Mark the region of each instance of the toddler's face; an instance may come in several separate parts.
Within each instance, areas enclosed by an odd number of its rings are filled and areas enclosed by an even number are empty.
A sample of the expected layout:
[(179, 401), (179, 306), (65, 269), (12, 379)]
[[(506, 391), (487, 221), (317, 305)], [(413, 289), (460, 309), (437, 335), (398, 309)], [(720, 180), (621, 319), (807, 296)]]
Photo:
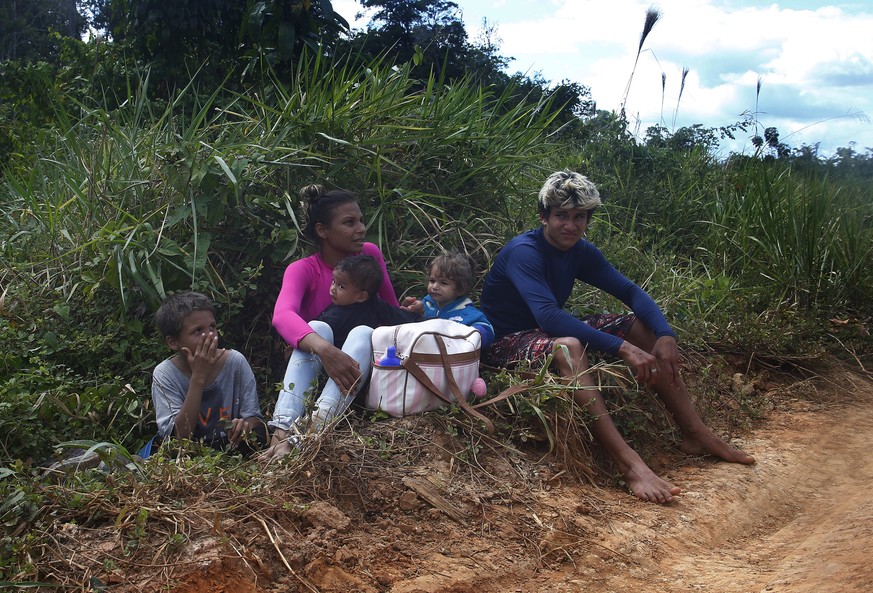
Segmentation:
[(432, 269), (429, 275), (427, 292), (429, 296), (441, 307), (451, 302), (461, 296), (456, 282), (439, 273), (436, 269)]
[(361, 290), (357, 285), (352, 282), (350, 277), (346, 272), (334, 269), (330, 292), (332, 303), (339, 306), (345, 306), (365, 301), (368, 295), (366, 291)]

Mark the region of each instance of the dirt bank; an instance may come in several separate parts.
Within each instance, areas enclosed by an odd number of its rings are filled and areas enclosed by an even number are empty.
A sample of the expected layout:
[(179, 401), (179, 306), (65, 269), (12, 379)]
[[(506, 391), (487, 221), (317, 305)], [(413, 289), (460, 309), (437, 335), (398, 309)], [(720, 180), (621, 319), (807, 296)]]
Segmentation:
[[(179, 593), (297, 591), (422, 593), (587, 592), (817, 592), (844, 593), (870, 590), (873, 573), (868, 557), (873, 544), (873, 382), (848, 373), (820, 387), (814, 398), (781, 396), (766, 421), (737, 443), (757, 456), (757, 465), (745, 467), (667, 453), (654, 465), (684, 491), (674, 504), (661, 506), (640, 502), (601, 475), (592, 483), (571, 478), (554, 459), (539, 459), (520, 452), (492, 451), (484, 440), (463, 451), (431, 419), (403, 419), (379, 435), (361, 438), (362, 458), (326, 443), (318, 455), (340, 455), (343, 463), (295, 482), (302, 488), (306, 480), (329, 481), (332, 495), (297, 507), (247, 513), (247, 508), (218, 511), (204, 498), (198, 511), (204, 523), (212, 523), (207, 535), (193, 536), (174, 562), (95, 574), (114, 591), (155, 590), (163, 586)], [(408, 466), (394, 459), (392, 471), (364, 462), (388, 450), (408, 452)], [(384, 439), (416, 436), (397, 447), (386, 448)], [(104, 542), (106, 556), (117, 557), (111, 542)], [(89, 556), (82, 550), (79, 563)]]

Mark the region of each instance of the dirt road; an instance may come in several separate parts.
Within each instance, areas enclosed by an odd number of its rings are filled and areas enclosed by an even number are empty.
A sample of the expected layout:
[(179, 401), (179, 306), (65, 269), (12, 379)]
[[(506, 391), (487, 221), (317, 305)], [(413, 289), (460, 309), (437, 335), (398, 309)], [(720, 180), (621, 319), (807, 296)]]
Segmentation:
[(499, 538), (481, 541), (482, 551), (462, 557), (441, 555), (421, 565), (417, 578), (391, 583), (391, 592), (481, 591), (556, 592), (568, 591), (766, 593), (856, 593), (873, 591), (873, 396), (869, 382), (843, 383), (852, 403), (840, 403), (838, 392), (833, 403), (816, 405), (801, 401), (785, 402), (768, 423), (740, 445), (757, 455), (757, 465), (746, 467), (702, 461), (682, 461), (666, 475), (685, 490), (677, 503), (664, 507), (639, 502), (613, 488), (597, 490), (597, 502), (581, 505), (579, 486), (564, 485), (542, 493), (537, 504), (513, 514), (520, 525), (529, 517), (542, 529), (538, 534), (541, 559), (515, 555), (512, 544), (500, 548)]
[[(873, 401), (868, 390), (859, 400), (847, 405), (836, 403), (806, 410), (799, 402), (790, 414), (776, 414), (772, 422), (744, 445), (758, 457), (757, 465), (747, 469), (720, 464), (705, 468), (677, 470), (674, 478), (687, 489), (682, 501), (672, 507), (644, 513), (655, 523), (660, 516), (662, 523), (652, 527), (644, 540), (662, 551), (653, 552), (654, 563), (642, 563), (644, 575), (634, 583), (636, 591), (778, 592), (783, 593), (819, 592), (842, 593), (873, 591), (873, 564), (869, 561), (873, 543)], [(624, 585), (636, 580), (613, 572), (603, 590), (628, 590)], [(631, 522), (622, 526), (632, 531)]]

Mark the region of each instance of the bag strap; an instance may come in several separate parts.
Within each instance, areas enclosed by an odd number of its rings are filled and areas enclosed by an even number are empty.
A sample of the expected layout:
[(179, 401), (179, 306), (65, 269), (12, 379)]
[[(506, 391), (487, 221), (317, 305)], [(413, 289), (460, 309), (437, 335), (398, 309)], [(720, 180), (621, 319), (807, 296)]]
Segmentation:
[(424, 371), (415, 363), (408, 358), (403, 361), (403, 365), (409, 373), (415, 377), (421, 384), (437, 397), (449, 404), (456, 403), (468, 414), (481, 421), (485, 425), (489, 435), (493, 435), (495, 429), (493, 423), (481, 413), (473, 409), (466, 398), (466, 394), (461, 393), (460, 389), (454, 377), (449, 361), (445, 344), (441, 336), (434, 334), (434, 338), (440, 353), (440, 358), (451, 390), (455, 397), (454, 403), (436, 387)]
[[(446, 338), (467, 340), (471, 336), (479, 333), (478, 330), (470, 328), (465, 328), (471, 330), (466, 333), (459, 332), (451, 334), (448, 334), (437, 331), (422, 331), (415, 336), (409, 349), (409, 354), (415, 353), (415, 348), (419, 341), (423, 339), (427, 336), (431, 336), (439, 343), (441, 338)], [(397, 348), (398, 333), (401, 326), (398, 326), (394, 334), (394, 344)], [(481, 349), (481, 338), (480, 343), (479, 349)]]

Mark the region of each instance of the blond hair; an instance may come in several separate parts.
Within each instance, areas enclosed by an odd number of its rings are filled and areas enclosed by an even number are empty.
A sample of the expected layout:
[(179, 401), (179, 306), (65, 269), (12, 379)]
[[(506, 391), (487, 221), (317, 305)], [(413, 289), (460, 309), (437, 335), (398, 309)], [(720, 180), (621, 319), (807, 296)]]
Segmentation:
[(592, 211), (602, 204), (600, 196), (594, 183), (581, 174), (569, 170), (557, 171), (549, 176), (539, 193), (538, 200), (538, 209), (540, 214), (548, 216), (552, 207), (565, 208), (579, 208)]

